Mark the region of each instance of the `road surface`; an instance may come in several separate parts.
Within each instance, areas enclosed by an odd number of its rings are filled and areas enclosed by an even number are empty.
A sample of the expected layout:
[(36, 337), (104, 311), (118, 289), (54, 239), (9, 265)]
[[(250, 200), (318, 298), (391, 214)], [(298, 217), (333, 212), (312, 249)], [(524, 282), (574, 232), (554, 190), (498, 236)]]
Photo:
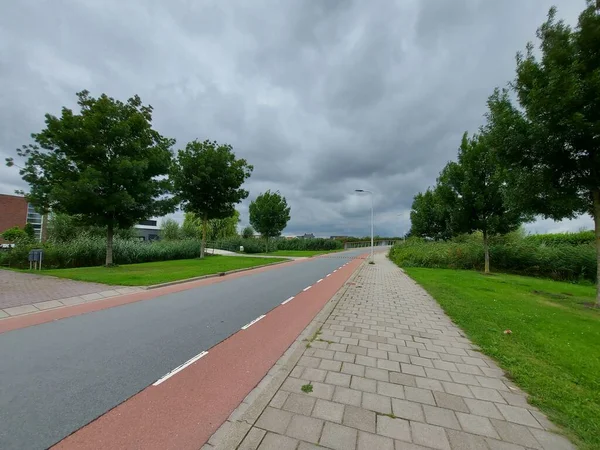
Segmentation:
[(147, 387), (184, 362), (222, 341), (250, 322), (316, 282), (341, 265), (365, 251), (360, 249), (294, 263), (269, 270), (159, 297), (7, 332), (0, 335), (0, 446), (3, 450), (16, 449), (43, 449), (51, 446)]

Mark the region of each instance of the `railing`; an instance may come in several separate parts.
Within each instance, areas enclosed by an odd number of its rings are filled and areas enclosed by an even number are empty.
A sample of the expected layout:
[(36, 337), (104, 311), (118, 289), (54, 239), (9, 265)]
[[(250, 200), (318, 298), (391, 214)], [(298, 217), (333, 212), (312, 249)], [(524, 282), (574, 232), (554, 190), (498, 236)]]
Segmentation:
[[(367, 247), (371, 247), (371, 240), (367, 241), (356, 241), (352, 242), (350, 241), (344, 243), (344, 249), (360, 248)], [(375, 240), (373, 244), (375, 247), (382, 246), (390, 246), (394, 245), (399, 241), (387, 239), (385, 240)]]

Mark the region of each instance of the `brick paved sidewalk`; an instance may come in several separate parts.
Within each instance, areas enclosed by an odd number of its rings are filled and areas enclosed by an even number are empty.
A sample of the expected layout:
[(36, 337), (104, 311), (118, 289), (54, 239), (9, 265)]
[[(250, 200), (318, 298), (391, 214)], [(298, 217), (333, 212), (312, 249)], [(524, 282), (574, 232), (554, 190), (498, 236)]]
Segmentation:
[[(449, 319), (434, 300), (382, 254), (377, 254), (375, 265), (365, 265), (323, 326), (321, 338), (311, 344), (238, 448), (246, 450), (307, 450), (325, 448), (340, 450), (386, 450), (465, 449), (508, 450), (529, 449), (558, 450), (574, 448), (566, 439), (549, 431), (554, 427), (541, 413), (527, 403), (526, 395), (505, 378), (493, 361), (480, 353)], [(312, 393), (303, 393), (302, 386), (312, 384)]]

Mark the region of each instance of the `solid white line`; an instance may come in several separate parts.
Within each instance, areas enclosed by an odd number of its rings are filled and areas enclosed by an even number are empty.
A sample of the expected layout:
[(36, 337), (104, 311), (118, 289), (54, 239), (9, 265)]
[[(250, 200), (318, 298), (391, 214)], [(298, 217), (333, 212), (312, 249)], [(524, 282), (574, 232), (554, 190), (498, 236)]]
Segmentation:
[(324, 280), (323, 279), (323, 278), (320, 279), (316, 282), (319, 283)]
[(157, 386), (195, 362), (197, 361), (208, 353), (207, 351), (203, 351), (186, 362), (176, 368), (155, 382), (154, 381), (153, 386)]
[(263, 318), (267, 316), (264, 315), (262, 315), (260, 316), (251, 322), (242, 327), (241, 329), (244, 330), (248, 328)]
[(325, 276), (327, 277), (331, 276), (331, 273), (330, 273)]
[(289, 297), (288, 299), (281, 303), (281, 305), (284, 305), (293, 299), (294, 299), (294, 296)]
[(309, 290), (312, 286), (309, 286), (305, 288), (302, 290), (305, 291)]

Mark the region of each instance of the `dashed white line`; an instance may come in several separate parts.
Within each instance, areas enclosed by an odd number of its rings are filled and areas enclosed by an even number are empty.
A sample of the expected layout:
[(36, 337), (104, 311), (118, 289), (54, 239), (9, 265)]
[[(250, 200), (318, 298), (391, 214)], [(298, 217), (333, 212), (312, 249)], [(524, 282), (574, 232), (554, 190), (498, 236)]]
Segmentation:
[(331, 275), (331, 273), (330, 273), (326, 275), (326, 277), (330, 277)]
[(338, 269), (336, 269), (332, 272), (334, 273), (337, 272)]
[(309, 286), (305, 288), (302, 290), (305, 291), (309, 290), (312, 286)]
[(324, 280), (323, 279), (323, 278), (320, 279), (316, 282), (319, 283)]
[(294, 296), (289, 297), (288, 299), (281, 303), (281, 305), (284, 305), (293, 299), (294, 299)]
[(207, 351), (204, 351), (199, 354), (195, 356), (181, 365), (171, 371), (157, 381), (153, 383), (153, 386), (157, 386), (195, 362), (197, 361), (208, 353)]
[(241, 328), (243, 330), (245, 330), (263, 318), (267, 316), (264, 315), (262, 315), (252, 321)]

